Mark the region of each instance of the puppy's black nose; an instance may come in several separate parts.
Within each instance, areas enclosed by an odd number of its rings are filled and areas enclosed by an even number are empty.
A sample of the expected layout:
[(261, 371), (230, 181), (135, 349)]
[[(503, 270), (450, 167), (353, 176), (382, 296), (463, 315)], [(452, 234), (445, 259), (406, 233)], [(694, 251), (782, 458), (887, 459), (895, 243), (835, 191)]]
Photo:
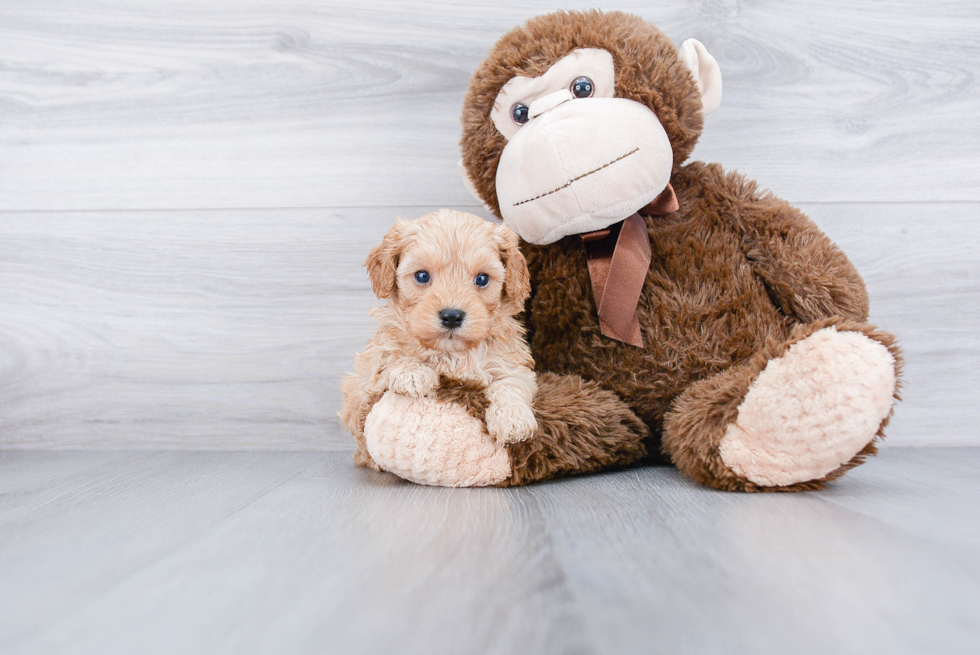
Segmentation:
[(439, 312), (439, 317), (444, 327), (448, 329), (454, 329), (458, 327), (463, 323), (465, 316), (465, 312), (457, 309), (444, 309)]

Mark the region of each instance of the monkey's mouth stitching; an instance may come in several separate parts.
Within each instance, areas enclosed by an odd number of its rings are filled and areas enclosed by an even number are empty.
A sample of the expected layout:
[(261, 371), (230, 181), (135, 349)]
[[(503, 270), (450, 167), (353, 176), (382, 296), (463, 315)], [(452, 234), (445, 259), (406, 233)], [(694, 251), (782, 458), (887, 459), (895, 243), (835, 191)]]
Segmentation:
[(512, 206), (519, 206), (555, 193), (568, 187), (575, 182), (600, 171), (634, 154), (639, 151), (639, 146), (633, 150), (624, 154), (609, 162), (595, 169), (580, 175), (570, 180), (563, 185), (550, 191), (528, 199), (516, 203)]

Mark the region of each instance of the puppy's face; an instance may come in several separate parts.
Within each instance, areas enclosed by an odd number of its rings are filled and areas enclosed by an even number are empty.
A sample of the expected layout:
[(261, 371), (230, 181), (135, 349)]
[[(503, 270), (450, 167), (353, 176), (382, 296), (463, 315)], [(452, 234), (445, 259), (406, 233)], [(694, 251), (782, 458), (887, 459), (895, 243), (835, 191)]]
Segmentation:
[(396, 223), (386, 235), (383, 243), (372, 251), (366, 264), (376, 293), (380, 298), (389, 298), (403, 319), (406, 330), (425, 347), (446, 352), (460, 352), (474, 347), (486, 339), (500, 319), (521, 312), (529, 291), (527, 266), (519, 251), (517, 235), (505, 225), (495, 225), (472, 215), (446, 210), (441, 210), (413, 221)]

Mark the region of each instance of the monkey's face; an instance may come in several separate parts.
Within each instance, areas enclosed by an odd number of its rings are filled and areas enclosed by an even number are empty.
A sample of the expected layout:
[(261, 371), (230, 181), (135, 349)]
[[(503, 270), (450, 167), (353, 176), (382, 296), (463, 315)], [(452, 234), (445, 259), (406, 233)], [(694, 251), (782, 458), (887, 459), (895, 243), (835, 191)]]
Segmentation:
[(672, 174), (690, 154), (702, 126), (702, 116), (719, 106), (722, 82), (716, 62), (700, 43), (691, 38), (678, 49), (655, 27), (636, 17), (614, 12), (561, 12), (536, 18), (502, 38), (474, 76), (464, 105), (462, 170), (469, 189), (529, 243), (550, 244), (566, 236), (607, 228), (647, 206), (665, 190)]
[(557, 62), (541, 78), (514, 77), (499, 92), (491, 117), (496, 127), (508, 140), (497, 169), (496, 188), (502, 218), (527, 241), (538, 244), (552, 243), (568, 235), (602, 229), (628, 216), (653, 201), (669, 183), (673, 159), (670, 141), (657, 116), (647, 107), (633, 100), (613, 97), (615, 86), (613, 59), (604, 49), (578, 49)]

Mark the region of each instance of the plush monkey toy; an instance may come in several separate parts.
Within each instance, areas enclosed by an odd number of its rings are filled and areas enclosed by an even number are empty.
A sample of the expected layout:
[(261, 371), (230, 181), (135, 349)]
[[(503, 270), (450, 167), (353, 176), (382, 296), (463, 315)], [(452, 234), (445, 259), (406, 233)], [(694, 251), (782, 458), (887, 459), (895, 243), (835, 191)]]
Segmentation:
[(632, 15), (594, 12), (561, 12), (535, 18), (501, 38), (474, 74), (464, 102), (461, 169), (473, 193), (522, 237), (533, 287), (524, 318), (537, 371), (579, 376), (615, 393), (649, 427), (657, 442), (649, 454), (660, 451), (692, 480), (719, 489), (749, 491), (818, 489), (874, 453), (896, 398), (901, 358), (894, 337), (867, 323), (868, 298), (862, 279), (843, 253), (800, 211), (719, 165), (687, 161), (700, 134), (704, 115), (718, 107), (722, 93), (719, 66), (701, 43), (690, 38), (678, 50), (656, 27)]

